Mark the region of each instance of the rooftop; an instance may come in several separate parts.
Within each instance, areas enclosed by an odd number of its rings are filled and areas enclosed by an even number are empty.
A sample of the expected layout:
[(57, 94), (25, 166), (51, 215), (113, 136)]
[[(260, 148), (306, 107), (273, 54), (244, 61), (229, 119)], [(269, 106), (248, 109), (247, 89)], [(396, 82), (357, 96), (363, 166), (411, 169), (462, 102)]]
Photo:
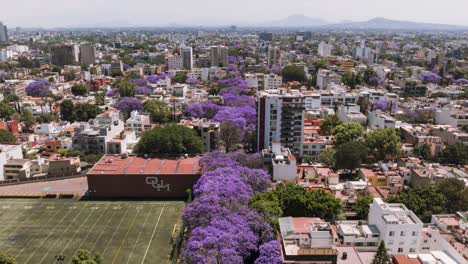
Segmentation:
[(184, 174), (189, 175), (196, 174), (200, 174), (199, 157), (195, 157), (175, 159), (146, 158), (133, 156), (127, 157), (122, 157), (119, 155), (104, 155), (101, 159), (88, 173), (89, 175), (104, 174), (126, 174), (130, 175), (135, 174), (158, 175), (177, 174)]

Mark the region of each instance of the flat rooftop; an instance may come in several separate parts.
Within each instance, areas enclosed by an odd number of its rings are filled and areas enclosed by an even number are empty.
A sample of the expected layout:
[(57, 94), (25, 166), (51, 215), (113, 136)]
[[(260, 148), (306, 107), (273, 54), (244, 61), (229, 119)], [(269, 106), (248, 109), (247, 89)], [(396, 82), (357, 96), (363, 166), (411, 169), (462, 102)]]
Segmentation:
[(174, 159), (147, 158), (131, 156), (123, 158), (119, 155), (104, 155), (87, 174), (90, 175), (94, 175), (105, 174), (109, 175), (116, 174), (120, 175), (125, 174), (134, 175), (134, 174), (157, 175), (180, 174), (189, 175), (200, 174), (201, 170), (199, 163), (200, 157), (194, 157)]

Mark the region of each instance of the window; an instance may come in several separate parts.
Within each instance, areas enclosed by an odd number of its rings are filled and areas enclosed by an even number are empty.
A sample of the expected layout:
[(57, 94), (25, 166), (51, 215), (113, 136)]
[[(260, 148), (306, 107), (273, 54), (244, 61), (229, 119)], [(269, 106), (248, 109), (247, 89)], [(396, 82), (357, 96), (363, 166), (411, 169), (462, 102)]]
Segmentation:
[(403, 248), (398, 248), (398, 253), (402, 253), (403, 252)]
[(417, 234), (416, 230), (415, 232), (414, 230), (412, 233), (412, 236), (416, 236)]
[(392, 236), (390, 237), (394, 236), (394, 231), (390, 231), (389, 234), (389, 236)]
[(401, 234), (399, 235), (404, 237), (405, 235), (405, 233), (406, 232), (402, 231), (399, 233)]
[(410, 248), (409, 252), (411, 253), (415, 253), (416, 252), (415, 248)]
[(389, 240), (387, 244), (389, 245), (393, 245), (393, 240)]

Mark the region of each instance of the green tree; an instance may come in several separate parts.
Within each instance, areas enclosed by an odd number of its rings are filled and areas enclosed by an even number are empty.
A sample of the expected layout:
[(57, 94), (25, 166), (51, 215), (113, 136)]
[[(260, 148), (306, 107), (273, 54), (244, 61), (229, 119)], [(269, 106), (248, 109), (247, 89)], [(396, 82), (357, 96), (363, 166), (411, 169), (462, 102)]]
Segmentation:
[(414, 212), (423, 222), (427, 223), (431, 221), (431, 216), (434, 214), (440, 214), (445, 212), (446, 199), (442, 194), (437, 191), (436, 187), (432, 186), (419, 186), (412, 189), (406, 189), (399, 192), (395, 195), (390, 196), (387, 200), (388, 202), (397, 203), (403, 203), (406, 207)]
[(395, 129), (387, 128), (380, 128), (367, 132), (365, 135), (365, 141), (370, 151), (374, 156), (378, 160), (384, 160), (388, 156), (395, 157), (399, 153), (401, 145), (400, 144), (400, 139)]
[(422, 144), (424, 145), (416, 146), (414, 149), (414, 154), (424, 159), (424, 160), (428, 160), (432, 158), (430, 147), (428, 144)]
[(0, 264), (17, 264), (17, 261), (11, 256), (5, 253), (0, 252)]
[(3, 102), (5, 103), (18, 102), (20, 99), (17, 95), (13, 94), (8, 94), (10, 95), (6, 95), (4, 98)]
[(144, 102), (144, 111), (150, 114), (150, 115), (152, 122), (165, 123), (169, 121), (171, 117), (171, 110), (163, 101), (157, 100), (148, 100)]
[(105, 104), (105, 94), (102, 92), (97, 92), (95, 95), (95, 101), (96, 105), (100, 106)]
[(368, 68), (364, 71), (363, 78), (364, 82), (367, 84), (369, 84), (369, 79), (373, 77), (377, 77), (378, 75), (373, 69), (369, 68)]
[(384, 241), (382, 240), (379, 245), (378, 250), (371, 263), (374, 264), (390, 264), (392, 263), (389, 255), (386, 248)]
[(8, 131), (4, 129), (0, 129), (0, 144), (15, 144), (17, 142), (17, 138), (12, 134)]
[(333, 133), (335, 137), (335, 144), (338, 146), (342, 144), (347, 142), (360, 140), (363, 137), (364, 131), (363, 127), (358, 123), (356, 122), (348, 122), (339, 125), (335, 127)]
[(135, 149), (137, 153), (144, 154), (174, 155), (187, 154), (197, 154), (202, 153), (203, 148), (203, 144), (201, 139), (194, 130), (178, 124), (166, 124), (145, 132), (142, 135)]
[(187, 73), (185, 72), (177, 72), (174, 77), (173, 79), (175, 83), (185, 83), (187, 79)]
[(467, 164), (468, 160), (468, 145), (466, 145), (462, 143), (457, 143), (453, 144), (448, 144), (442, 152), (441, 155), (441, 162), (446, 164), (465, 165)]
[(254, 195), (251, 199), (249, 206), (257, 212), (267, 221), (269, 225), (275, 228), (275, 230), (279, 230), (278, 220), (283, 214), (278, 196), (273, 192), (266, 192), (264, 193), (259, 193)]
[(336, 164), (336, 151), (332, 148), (326, 148), (320, 153), (319, 157), (319, 161), (325, 165), (332, 168), (335, 168)]
[(73, 94), (73, 95), (78, 96), (83, 96), (87, 95), (88, 91), (88, 90), (85, 85), (81, 84), (77, 84), (72, 86), (71, 90)]
[(71, 70), (71, 71), (66, 72), (64, 76), (65, 81), (67, 82), (72, 81), (76, 79), (76, 75), (75, 71)]
[(32, 113), (29, 111), (22, 111), (19, 117), (19, 121), (23, 122), (24, 126), (23, 128), (25, 131), (32, 132), (34, 131), (33, 127), (36, 123), (36, 120)]
[(373, 197), (368, 195), (363, 195), (365, 196), (359, 196), (357, 200), (356, 204), (354, 208), (357, 214), (359, 219), (367, 219), (370, 207), (370, 203), (371, 205), (373, 201)]
[(136, 84), (127, 80), (126, 78), (122, 78), (114, 84), (118, 89), (121, 97), (134, 97), (136, 92), (135, 90), (135, 86)]
[(71, 100), (64, 100), (60, 105), (61, 118), (70, 122), (74, 122), (75, 120), (74, 104), (73, 103)]
[(446, 200), (446, 204), (445, 209), (447, 213), (455, 213), (458, 211), (468, 211), (468, 189), (465, 185), (465, 183), (463, 180), (455, 178), (449, 178), (443, 180), (437, 184), (437, 191), (444, 196)]
[(72, 260), (72, 264), (101, 264), (103, 261), (103, 257), (98, 254), (93, 254), (88, 250), (84, 249), (80, 249), (75, 256), (73, 256)]
[(366, 160), (367, 156), (367, 147), (363, 142), (359, 141), (350, 141), (341, 144), (337, 147), (336, 154), (336, 168), (340, 169), (353, 170), (360, 167)]
[(284, 82), (296, 81), (300, 82), (304, 82), (306, 78), (306, 75), (303, 67), (301, 67), (294, 65), (287, 65), (289, 66), (285, 66), (282, 70), (281, 73)]
[(0, 118), (5, 119), (9, 119), (11, 115), (12, 115), (16, 112), (15, 109), (8, 104), (3, 102), (0, 102)]
[[(340, 200), (336, 198), (331, 194), (322, 190), (316, 191), (306, 191), (303, 187), (293, 184), (280, 184), (273, 190), (264, 194), (252, 197), (251, 206), (256, 209), (260, 208), (259, 212), (263, 214), (267, 212), (266, 214), (276, 218), (281, 211), (283, 216), (304, 217), (319, 217), (329, 221), (333, 220), (341, 213), (342, 205)], [(273, 208), (266, 208), (269, 204)]]
[(333, 134), (333, 130), (339, 125), (342, 124), (337, 115), (327, 115), (323, 120), (322, 124), (320, 126), (321, 132), (326, 135), (331, 135)]
[(76, 121), (89, 121), (90, 119), (94, 119), (97, 115), (101, 114), (102, 110), (99, 106), (91, 104), (86, 103), (84, 104), (79, 104), (74, 107), (74, 109), (75, 117)]
[(119, 77), (123, 76), (123, 72), (122, 71), (118, 69), (115, 69), (111, 71), (110, 76), (116, 78), (114, 77)]

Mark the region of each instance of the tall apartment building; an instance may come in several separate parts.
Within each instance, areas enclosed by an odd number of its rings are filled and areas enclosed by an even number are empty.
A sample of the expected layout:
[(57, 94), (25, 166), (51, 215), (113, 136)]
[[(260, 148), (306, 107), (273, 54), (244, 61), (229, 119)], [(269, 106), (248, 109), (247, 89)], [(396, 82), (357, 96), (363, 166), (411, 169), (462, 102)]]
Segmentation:
[(258, 151), (271, 147), (273, 142), (280, 142), (285, 148), (289, 148), (296, 156), (302, 156), (303, 152), (304, 132), (304, 119), (305, 105), (302, 95), (296, 95), (288, 94), (282, 89), (277, 90), (263, 91), (258, 94), (258, 124), (257, 128), (258, 142)]
[(331, 53), (333, 46), (322, 41), (319, 45), (318, 48), (318, 52), (319, 56), (326, 57), (331, 56)]
[(267, 90), (271, 89), (275, 89), (279, 88), (282, 84), (282, 76), (277, 75), (273, 74), (265, 74), (264, 77), (264, 89)]
[(281, 52), (280, 48), (276, 47), (274, 47), (270, 45), (269, 47), (268, 45), (268, 53), (267, 62), (270, 67), (274, 65), (279, 65), (279, 63)]
[(374, 198), (373, 202), (370, 207), (368, 218), (369, 225), (373, 225), (376, 226), (384, 243), (391, 254), (401, 253), (408, 254), (415, 253), (418, 251), (420, 242), (421, 234), (423, 230), (423, 223), (416, 215), (403, 204), (397, 203), (386, 203), (379, 198)]
[(49, 59), (51, 64), (59, 66), (70, 65), (71, 65), (75, 64), (79, 62), (79, 47), (76, 45), (69, 45), (65, 44), (63, 45), (56, 45), (49, 47)]
[(193, 67), (193, 51), (192, 47), (182, 47), (181, 50), (181, 54), (183, 62), (183, 68), (187, 70), (191, 70)]
[(8, 33), (7, 26), (2, 23), (1, 21), (0, 24), (0, 42), (5, 42), (9, 40), (8, 35)]
[(265, 32), (263, 32), (259, 34), (259, 39), (263, 41), (271, 41), (269, 42), (273, 41), (273, 33)]
[(81, 44), (79, 47), (79, 60), (81, 64), (90, 65), (90, 64), (94, 64), (96, 59), (96, 49), (94, 44), (90, 43), (84, 43), (86, 44)]
[(228, 64), (228, 47), (224, 46), (211, 46), (210, 49), (211, 66), (213, 66), (226, 67)]
[(166, 59), (167, 66), (168, 70), (182, 70), (183, 68), (183, 59), (181, 56), (177, 55), (169, 55)]
[(210, 60), (209, 55), (205, 54), (200, 54), (197, 60), (197, 66), (200, 68), (209, 68), (210, 66), (211, 61)]

